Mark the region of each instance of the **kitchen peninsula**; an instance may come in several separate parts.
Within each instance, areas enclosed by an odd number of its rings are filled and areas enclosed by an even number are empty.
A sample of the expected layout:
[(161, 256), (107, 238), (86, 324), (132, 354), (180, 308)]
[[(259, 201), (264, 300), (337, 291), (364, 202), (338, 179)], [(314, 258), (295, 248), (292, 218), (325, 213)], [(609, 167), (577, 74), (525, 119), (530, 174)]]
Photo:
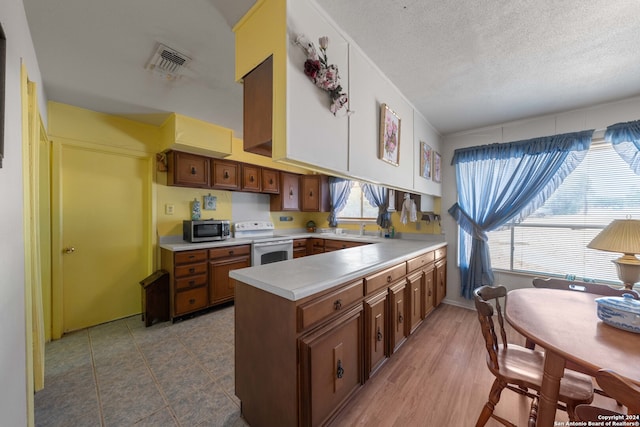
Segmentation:
[(446, 291), (446, 244), (441, 242), (393, 239), (380, 239), (377, 243), (270, 264), (230, 271), (229, 276), (235, 280), (235, 360), (236, 394), (240, 398), (243, 417), (252, 426), (274, 426), (321, 425), (330, 422), (349, 399), (406, 340), (441, 301)]

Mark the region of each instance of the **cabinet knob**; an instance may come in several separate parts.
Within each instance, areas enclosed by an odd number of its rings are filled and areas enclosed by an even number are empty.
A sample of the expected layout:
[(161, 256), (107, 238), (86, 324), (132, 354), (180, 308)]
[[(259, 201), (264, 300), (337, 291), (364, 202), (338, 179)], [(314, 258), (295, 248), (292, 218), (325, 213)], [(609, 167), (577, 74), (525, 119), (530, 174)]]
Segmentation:
[(387, 278), (387, 283), (390, 283), (392, 279), (391, 275), (388, 275)]
[(195, 267), (194, 269), (193, 267), (189, 269), (189, 272), (193, 274), (194, 272), (195, 274), (196, 269), (195, 271)]
[(194, 305), (196, 301), (193, 297), (192, 299), (189, 299), (189, 304), (193, 305), (193, 303)]
[(75, 248), (73, 247), (68, 247), (63, 250), (65, 254), (71, 254), (75, 252)]
[(344, 369), (342, 365), (342, 361), (339, 359), (337, 362), (337, 369), (336, 376), (338, 379), (343, 378), (344, 374)]
[(334, 309), (336, 310), (340, 310), (342, 307), (341, 299), (339, 299), (334, 302)]
[(381, 329), (378, 325), (377, 335), (376, 337), (379, 342), (383, 340), (383, 335), (381, 331)]
[(227, 170), (224, 170), (224, 173), (223, 178), (225, 179), (229, 179), (230, 176)]
[(196, 175), (197, 174), (197, 170), (195, 166), (191, 166), (191, 173), (192, 175)]
[(249, 180), (252, 184), (255, 180), (255, 177), (253, 175), (249, 177)]
[(399, 323), (403, 323), (403, 316), (401, 312), (400, 312), (398, 317), (398, 321)]
[(190, 282), (189, 280), (189, 286), (194, 286), (196, 284), (195, 280), (191, 280)]
[(272, 178), (270, 179), (269, 180), (269, 184), (272, 185), (273, 185), (274, 182)]
[(309, 197), (313, 197), (313, 191), (310, 191), (309, 193)]
[(289, 198), (292, 199), (294, 194), (293, 192), (293, 188), (291, 187), (290, 186), (289, 194)]

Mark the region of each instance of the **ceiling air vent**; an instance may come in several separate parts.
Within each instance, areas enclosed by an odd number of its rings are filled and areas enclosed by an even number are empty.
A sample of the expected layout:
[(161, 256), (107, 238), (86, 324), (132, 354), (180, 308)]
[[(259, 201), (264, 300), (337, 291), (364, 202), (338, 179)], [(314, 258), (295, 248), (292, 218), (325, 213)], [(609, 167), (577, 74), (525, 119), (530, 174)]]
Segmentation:
[(159, 44), (145, 68), (162, 75), (168, 80), (175, 80), (181, 78), (183, 68), (192, 60), (185, 55), (177, 51), (162, 44)]

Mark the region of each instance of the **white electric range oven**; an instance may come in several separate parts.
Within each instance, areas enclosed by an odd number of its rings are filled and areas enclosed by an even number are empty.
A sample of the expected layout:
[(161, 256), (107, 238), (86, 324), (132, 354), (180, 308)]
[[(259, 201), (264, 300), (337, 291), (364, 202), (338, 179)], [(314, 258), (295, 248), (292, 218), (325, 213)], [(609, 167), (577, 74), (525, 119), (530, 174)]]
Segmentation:
[(285, 236), (278, 236), (274, 234), (274, 223), (267, 221), (244, 221), (234, 223), (234, 238), (248, 238), (253, 240), (251, 254), (252, 266), (260, 265), (287, 260), (293, 258), (293, 238)]

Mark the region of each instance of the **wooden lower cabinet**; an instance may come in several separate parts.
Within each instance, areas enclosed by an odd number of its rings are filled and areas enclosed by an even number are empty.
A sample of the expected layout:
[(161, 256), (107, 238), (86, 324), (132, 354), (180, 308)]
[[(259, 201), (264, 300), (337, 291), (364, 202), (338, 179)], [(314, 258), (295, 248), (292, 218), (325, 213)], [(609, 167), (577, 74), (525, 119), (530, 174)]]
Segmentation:
[(397, 351), (407, 338), (406, 315), (406, 280), (402, 280), (389, 288), (389, 353), (390, 355)]
[(209, 304), (212, 305), (223, 303), (234, 299), (234, 286), (235, 282), (228, 277), (231, 270), (243, 268), (251, 266), (250, 245), (242, 245), (209, 250), (208, 275), (209, 279), (208, 283), (209, 287)]
[(364, 304), (365, 314), (365, 371), (369, 379), (386, 360), (388, 356), (388, 327), (387, 323), (388, 299), (388, 291), (386, 289), (366, 299)]
[[(422, 324), (426, 307), (435, 307), (436, 288), (436, 271), (447, 260), (443, 257), (434, 262), (434, 251), (430, 251), (425, 258), (405, 261), (299, 300), (293, 301), (241, 282), (235, 282), (235, 392), (241, 403), (242, 416), (249, 425), (288, 427), (326, 425), (339, 419), (339, 413), (349, 400), (409, 338), (412, 327)], [(431, 279), (424, 278), (431, 273)]]
[(341, 409), (351, 395), (364, 384), (362, 360), (362, 333), (363, 327), (362, 304), (359, 304), (348, 312), (322, 327), (302, 337), (299, 341), (300, 357), (301, 425), (307, 425), (316, 426), (325, 424)]
[(436, 305), (435, 302), (435, 268), (433, 264), (429, 264), (423, 271), (424, 279), (423, 298), (424, 303), (423, 306), (423, 319), (432, 312)]
[(302, 257), (307, 256), (307, 240), (309, 239), (294, 239), (293, 242), (293, 259)]
[(407, 277), (407, 299), (408, 307), (407, 305), (408, 325), (408, 334), (413, 333), (422, 321), (423, 317), (423, 308), (422, 310), (423, 299), (422, 295), (423, 291), (423, 274), (421, 270), (410, 274)]
[(439, 306), (446, 295), (446, 258), (442, 258), (435, 262), (435, 271), (434, 275), (435, 279), (435, 307)]
[(309, 239), (308, 240), (308, 249), (307, 253), (311, 254), (312, 255), (322, 253), (326, 252), (325, 251), (325, 239), (319, 238), (311, 238)]
[(228, 276), (230, 270), (247, 267), (251, 265), (250, 254), (250, 245), (239, 245), (221, 248), (180, 251), (176, 252), (161, 248), (161, 267), (170, 273), (169, 287), (170, 307), (170, 319), (173, 320), (178, 317), (229, 301), (234, 300), (234, 282)]

